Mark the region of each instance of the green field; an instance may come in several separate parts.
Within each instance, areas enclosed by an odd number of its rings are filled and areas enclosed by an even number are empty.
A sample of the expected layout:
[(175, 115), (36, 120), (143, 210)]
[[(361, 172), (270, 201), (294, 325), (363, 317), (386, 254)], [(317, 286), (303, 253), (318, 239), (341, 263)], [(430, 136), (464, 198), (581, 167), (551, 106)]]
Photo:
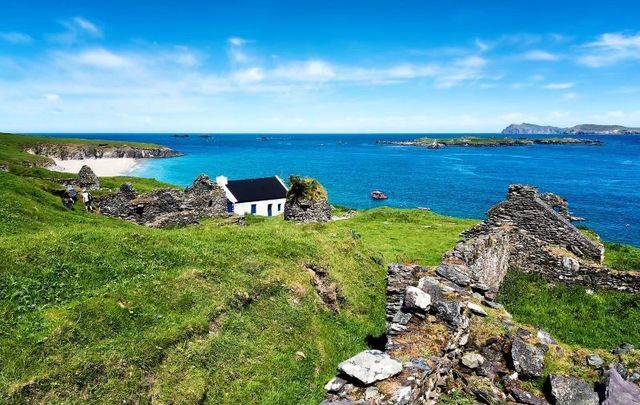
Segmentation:
[[(80, 208), (67, 212), (53, 192), (63, 187), (52, 179), (65, 175), (22, 166), (22, 153), (16, 147), (0, 158), (12, 160), (11, 173), (0, 173), (0, 403), (229, 403), (316, 404), (323, 398), (323, 387), (339, 362), (368, 347), (367, 342), (383, 333), (386, 265), (392, 261), (436, 265), (444, 252), (455, 245), (460, 233), (478, 221), (453, 218), (423, 211), (385, 208), (357, 212), (353, 217), (325, 224), (298, 225), (275, 218), (249, 217), (246, 227), (215, 219), (179, 229), (153, 229), (85, 212)], [(582, 348), (610, 348), (626, 340), (640, 346), (637, 324), (640, 319), (639, 300), (633, 295), (606, 291), (588, 295), (583, 288), (548, 285), (538, 278), (511, 273), (500, 295), (517, 322), (541, 326), (566, 343), (567, 355)], [(335, 283), (341, 291), (340, 313), (328, 309), (310, 282), (309, 267), (326, 269), (326, 283)], [(637, 271), (637, 249), (619, 245), (611, 248), (607, 260), (614, 266)], [(114, 189), (123, 181), (132, 181), (140, 191), (167, 185), (151, 179), (101, 178), (102, 185)], [(466, 400), (452, 395), (448, 403)]]

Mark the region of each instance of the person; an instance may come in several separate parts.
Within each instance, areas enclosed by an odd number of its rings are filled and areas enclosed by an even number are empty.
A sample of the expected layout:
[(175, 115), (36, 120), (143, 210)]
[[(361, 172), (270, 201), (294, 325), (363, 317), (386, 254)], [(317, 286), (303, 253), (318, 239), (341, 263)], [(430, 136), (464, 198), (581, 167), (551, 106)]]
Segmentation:
[(87, 211), (93, 211), (92, 202), (92, 197), (90, 193), (88, 192), (86, 188), (82, 188), (82, 194), (83, 202), (85, 203), (85, 207)]
[(67, 194), (73, 201), (75, 203), (77, 199), (77, 193), (73, 185), (69, 183), (67, 183), (66, 186)]

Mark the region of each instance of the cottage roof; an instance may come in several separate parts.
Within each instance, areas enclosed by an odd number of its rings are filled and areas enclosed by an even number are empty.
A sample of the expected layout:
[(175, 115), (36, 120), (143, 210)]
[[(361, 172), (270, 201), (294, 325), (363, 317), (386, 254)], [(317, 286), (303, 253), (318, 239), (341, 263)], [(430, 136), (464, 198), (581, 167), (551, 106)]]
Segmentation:
[(237, 180), (230, 180), (226, 185), (227, 189), (235, 198), (239, 203), (244, 202), (269, 200), (286, 198), (287, 193), (287, 189), (280, 179), (276, 176), (271, 177)]

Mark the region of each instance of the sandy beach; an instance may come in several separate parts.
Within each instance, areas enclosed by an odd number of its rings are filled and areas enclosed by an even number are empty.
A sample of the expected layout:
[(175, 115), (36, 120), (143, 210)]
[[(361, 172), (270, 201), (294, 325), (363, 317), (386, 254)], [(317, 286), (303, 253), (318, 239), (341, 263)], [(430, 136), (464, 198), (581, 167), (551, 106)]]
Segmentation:
[(53, 170), (72, 173), (77, 173), (83, 165), (88, 165), (94, 172), (98, 176), (118, 176), (130, 174), (139, 164), (138, 159), (130, 158), (103, 158), (99, 159), (76, 159), (66, 160), (54, 159), (55, 167), (50, 168)]

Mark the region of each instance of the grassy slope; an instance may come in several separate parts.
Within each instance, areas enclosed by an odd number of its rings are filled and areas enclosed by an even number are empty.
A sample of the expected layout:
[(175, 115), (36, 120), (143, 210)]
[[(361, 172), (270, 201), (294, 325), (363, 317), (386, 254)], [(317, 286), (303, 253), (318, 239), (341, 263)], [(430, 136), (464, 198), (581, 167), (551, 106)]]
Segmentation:
[[(102, 403), (160, 401), (247, 403), (317, 403), (322, 396), (322, 386), (333, 373), (338, 362), (366, 347), (367, 336), (378, 336), (384, 328), (384, 262), (399, 259), (433, 264), (473, 221), (451, 219), (424, 212), (384, 209), (361, 213), (354, 218), (325, 225), (294, 225), (278, 218), (253, 220), (246, 228), (209, 221), (202, 225), (170, 230), (147, 229), (121, 221), (62, 209), (57, 198), (42, 190), (51, 183), (0, 173), (0, 285), (0, 401), (79, 402), (88, 398)], [(346, 301), (339, 316), (326, 309), (311, 287), (305, 264), (314, 264), (329, 268), (329, 278), (340, 285)], [(304, 352), (304, 360), (295, 358), (298, 351)]]

